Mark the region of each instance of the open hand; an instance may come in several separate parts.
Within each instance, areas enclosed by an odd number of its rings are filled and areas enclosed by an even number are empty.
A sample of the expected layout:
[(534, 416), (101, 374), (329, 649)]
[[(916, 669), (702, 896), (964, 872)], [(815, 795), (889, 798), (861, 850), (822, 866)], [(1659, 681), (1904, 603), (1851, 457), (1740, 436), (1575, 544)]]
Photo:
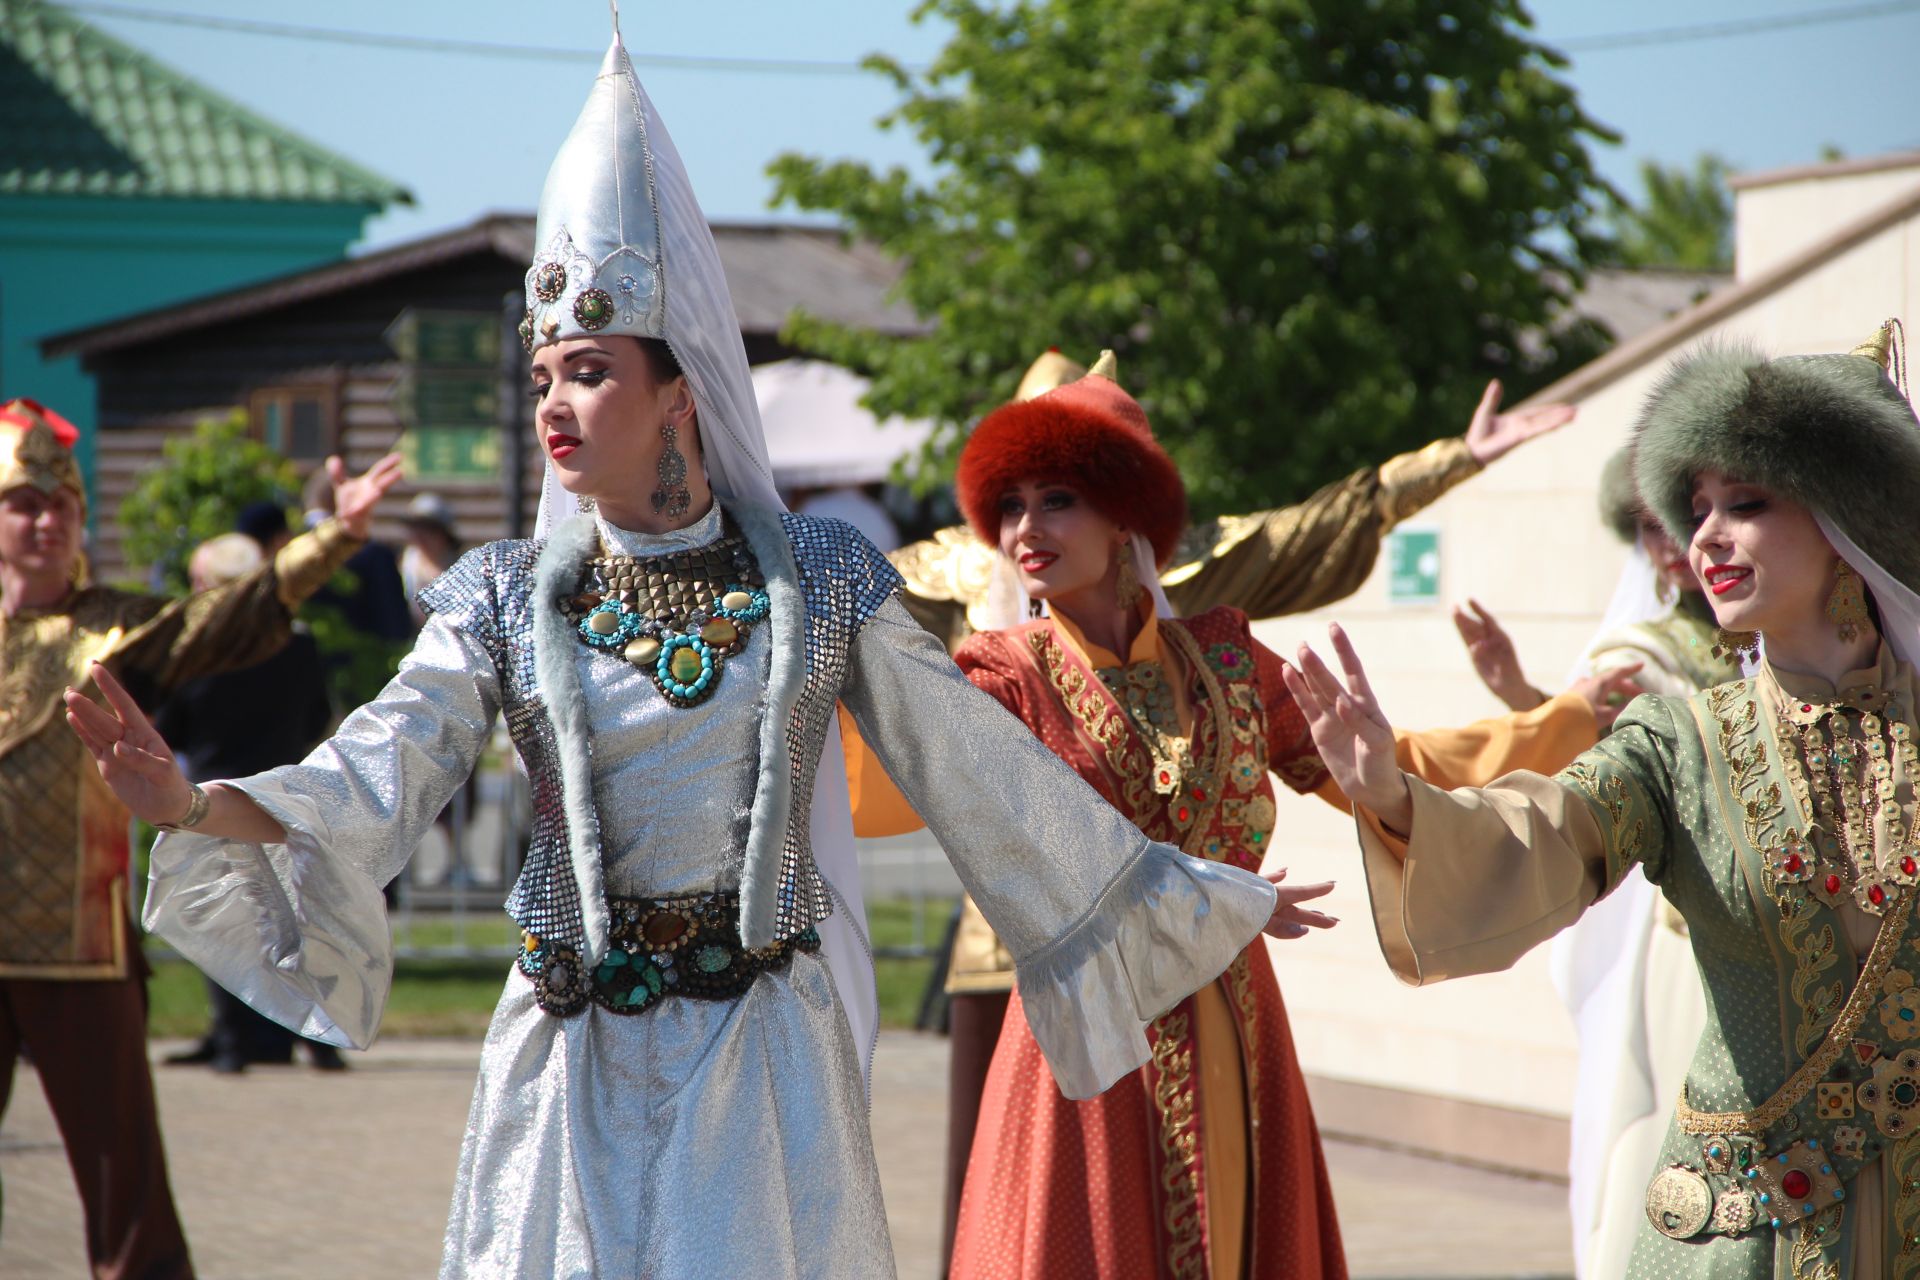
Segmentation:
[(1284, 672), (1285, 682), (1307, 720), (1319, 755), (1338, 787), (1354, 805), (1372, 810), (1389, 828), (1407, 834), (1412, 820), (1411, 793), (1396, 760), (1394, 731), (1381, 711), (1356, 652), (1342, 628), (1333, 623), (1329, 634), (1347, 680), (1344, 686), (1314, 651), (1301, 645), (1298, 666), (1289, 665)]
[(1513, 711), (1531, 710), (1545, 700), (1543, 695), (1526, 680), (1512, 640), (1489, 611), (1476, 600), (1469, 599), (1467, 607), (1453, 606), (1452, 619), (1465, 645), (1475, 670), (1489, 690)]
[(1602, 733), (1608, 731), (1626, 705), (1645, 691), (1634, 678), (1645, 665), (1637, 662), (1578, 680), (1570, 686), (1568, 691), (1580, 694), (1592, 707)]
[(1272, 872), (1263, 873), (1263, 877), (1276, 886), (1277, 898), (1275, 910), (1262, 931), (1276, 938), (1293, 939), (1303, 937), (1313, 928), (1326, 929), (1338, 923), (1337, 918), (1314, 909), (1302, 907), (1300, 903), (1325, 896), (1335, 887), (1332, 881), (1293, 886), (1282, 884), (1288, 873), (1282, 868)]
[(1549, 404), (1503, 414), (1497, 412), (1503, 395), (1501, 383), (1496, 379), (1490, 381), (1468, 427), (1465, 437), (1470, 453), (1483, 466), (1488, 465), (1521, 444), (1559, 428), (1575, 418), (1576, 407), (1565, 404)]
[(70, 687), (65, 691), (66, 719), (86, 747), (107, 784), (134, 815), (151, 824), (175, 823), (187, 815), (192, 799), (191, 786), (179, 768), (169, 747), (121, 684), (98, 662), (91, 665), (90, 675), (107, 700), (106, 708)]
[(398, 452), (386, 455), (360, 476), (349, 477), (343, 460), (338, 455), (327, 458), (325, 466), (333, 487), (334, 515), (347, 532), (358, 538), (366, 538), (370, 532), (372, 514), (380, 499), (402, 476), (402, 458)]

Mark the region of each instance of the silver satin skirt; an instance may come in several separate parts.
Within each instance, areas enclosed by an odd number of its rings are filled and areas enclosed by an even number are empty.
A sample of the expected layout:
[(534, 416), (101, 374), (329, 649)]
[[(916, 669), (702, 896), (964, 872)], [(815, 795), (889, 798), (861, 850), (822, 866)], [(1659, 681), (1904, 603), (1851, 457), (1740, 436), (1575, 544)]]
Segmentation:
[(893, 1277), (894, 1270), (858, 1061), (825, 964), (815, 955), (797, 954), (788, 970), (762, 975), (742, 998), (725, 1003), (671, 997), (641, 1015), (618, 1015), (594, 1005), (575, 1017), (557, 1018), (538, 1010), (529, 981), (512, 972), (486, 1038), (447, 1229), (441, 1280), (647, 1280), (716, 1277)]

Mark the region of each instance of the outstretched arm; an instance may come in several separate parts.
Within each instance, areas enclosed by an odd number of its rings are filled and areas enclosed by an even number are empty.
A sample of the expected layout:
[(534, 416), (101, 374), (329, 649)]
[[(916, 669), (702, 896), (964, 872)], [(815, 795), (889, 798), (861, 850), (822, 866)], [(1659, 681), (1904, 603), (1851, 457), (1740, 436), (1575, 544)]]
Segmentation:
[(1378, 704), (1357, 653), (1343, 629), (1334, 623), (1330, 628), (1331, 640), (1348, 679), (1345, 687), (1310, 647), (1300, 647), (1297, 665), (1287, 667), (1285, 683), (1306, 717), (1320, 757), (1337, 786), (1354, 804), (1374, 812), (1389, 829), (1408, 834), (1413, 816), (1407, 777), (1396, 759), (1394, 731)]
[(1287, 677), (1329, 771), (1360, 807), (1359, 837), (1376, 931), (1389, 964), (1401, 979), (1415, 984), (1508, 967), (1521, 954), (1574, 920), (1637, 862), (1657, 885), (1667, 874), (1674, 732), (1671, 713), (1660, 699), (1639, 699), (1606, 740), (1551, 777), (1521, 770), (1485, 786), (1445, 789), (1409, 777), (1394, 765), (1394, 737), (1348, 637), (1336, 626), (1331, 634), (1345, 682), (1307, 648)]
[[(183, 821), (194, 802), (193, 787), (180, 770), (171, 750), (128, 692), (101, 663), (93, 663), (89, 674), (105, 698), (104, 706), (70, 687), (64, 693), (67, 721), (92, 756), (103, 779), (133, 815), (154, 826), (165, 826)], [(208, 812), (192, 829), (203, 835), (262, 843), (282, 842), (286, 836), (282, 826), (241, 792), (217, 784), (207, 789)]]

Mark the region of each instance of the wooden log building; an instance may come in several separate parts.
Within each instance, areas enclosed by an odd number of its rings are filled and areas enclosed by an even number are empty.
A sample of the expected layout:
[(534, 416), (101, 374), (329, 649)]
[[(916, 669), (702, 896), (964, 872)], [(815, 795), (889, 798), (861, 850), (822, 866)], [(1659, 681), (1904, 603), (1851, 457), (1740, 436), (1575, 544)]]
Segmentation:
[[(519, 291), (533, 252), (533, 218), (495, 214), (461, 228), (325, 266), (50, 337), (41, 346), (47, 360), (76, 356), (98, 387), (98, 438), (94, 473), (95, 565), (105, 581), (130, 575), (121, 550), (119, 506), (143, 473), (158, 464), (163, 444), (205, 420), (243, 413), (252, 432), (308, 472), (330, 453), (341, 452), (357, 471), (397, 445), (410, 402), (421, 428), (445, 427), (446, 393), (488, 403), (483, 423), (466, 414), (467, 465), (444, 478), (407, 479), (390, 499), (375, 536), (397, 544), (402, 538), (397, 517), (415, 492), (430, 488), (452, 505), (462, 540), (470, 545), (513, 533), (505, 424), (526, 432), (525, 481), (520, 487), (520, 532), (531, 531), (542, 458), (531, 438), (523, 368), (503, 416), (499, 366), (475, 359), (463, 371), (414, 367), (395, 350), (394, 326), (403, 313), (466, 319), (468, 332), (502, 333), (506, 295)], [(787, 224), (723, 224), (713, 227), (752, 364), (800, 355), (778, 336), (785, 319), (797, 305), (826, 318), (904, 334), (919, 327), (910, 310), (886, 296), (898, 270), (886, 257), (830, 228)], [(439, 400), (418, 388), (438, 377)]]

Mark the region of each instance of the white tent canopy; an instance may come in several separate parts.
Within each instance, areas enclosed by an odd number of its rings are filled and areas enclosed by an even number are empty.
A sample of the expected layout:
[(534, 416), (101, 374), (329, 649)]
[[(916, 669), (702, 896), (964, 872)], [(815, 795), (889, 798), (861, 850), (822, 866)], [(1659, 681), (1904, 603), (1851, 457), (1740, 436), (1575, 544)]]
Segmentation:
[(798, 488), (857, 486), (886, 480), (894, 463), (920, 447), (934, 429), (929, 421), (894, 418), (881, 421), (859, 403), (869, 386), (867, 379), (832, 363), (805, 359), (790, 359), (756, 366), (751, 372), (776, 484), (785, 492)]

